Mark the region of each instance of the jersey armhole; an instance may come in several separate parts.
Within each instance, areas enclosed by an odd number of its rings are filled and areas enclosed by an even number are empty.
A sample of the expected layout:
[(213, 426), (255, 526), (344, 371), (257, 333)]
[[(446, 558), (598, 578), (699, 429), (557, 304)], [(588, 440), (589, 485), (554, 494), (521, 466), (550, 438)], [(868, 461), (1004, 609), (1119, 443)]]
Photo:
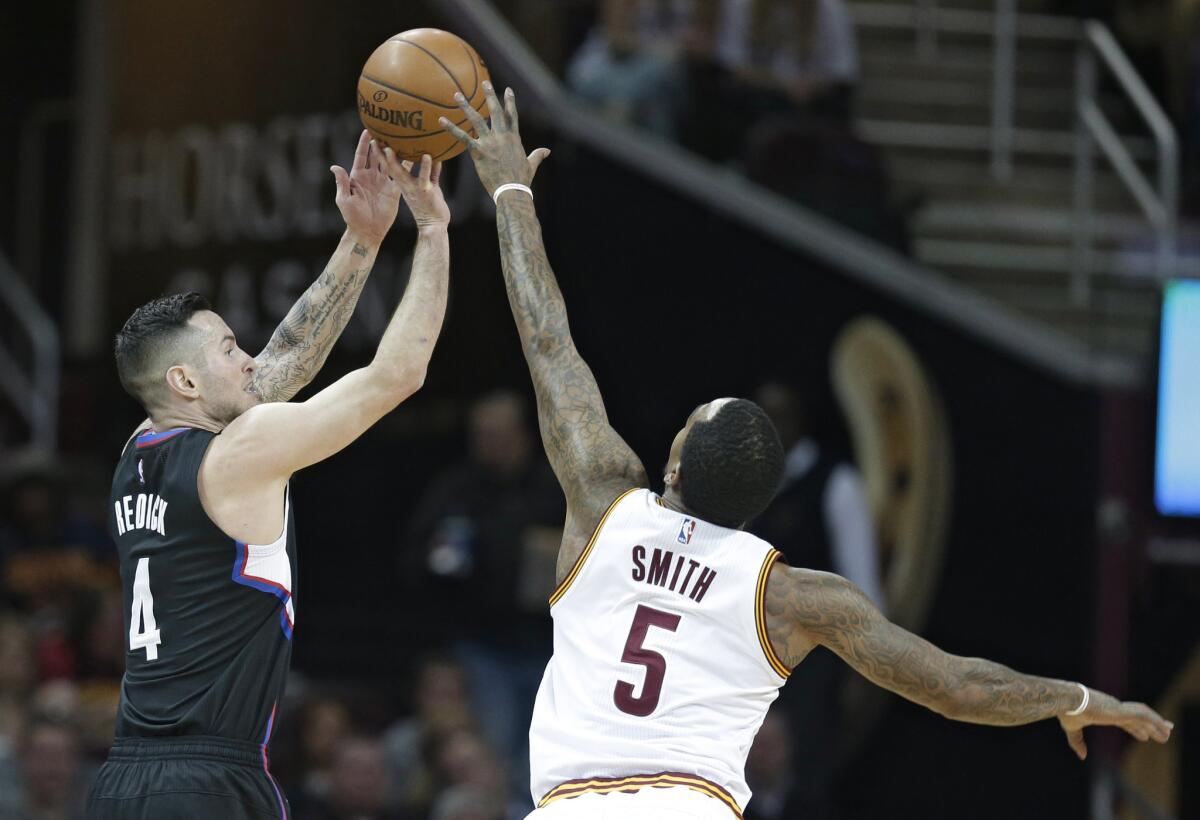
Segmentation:
[(635, 487), (627, 490), (619, 495), (609, 506), (597, 524), (587, 544), (562, 582), (556, 589), (549, 599), (549, 604), (551, 608), (563, 597), (579, 574), (583, 567), (586, 560), (592, 551), (604, 525), (618, 505), (630, 494), (644, 488)]
[(756, 628), (761, 648), (770, 666), (777, 675), (786, 681), (791, 676), (791, 671), (781, 659), (773, 647), (767, 627), (765, 608), (765, 597), (767, 586), (771, 571), (776, 561), (782, 556), (778, 550), (771, 549), (765, 558), (760, 571), (756, 588), (755, 609), (755, 618)]

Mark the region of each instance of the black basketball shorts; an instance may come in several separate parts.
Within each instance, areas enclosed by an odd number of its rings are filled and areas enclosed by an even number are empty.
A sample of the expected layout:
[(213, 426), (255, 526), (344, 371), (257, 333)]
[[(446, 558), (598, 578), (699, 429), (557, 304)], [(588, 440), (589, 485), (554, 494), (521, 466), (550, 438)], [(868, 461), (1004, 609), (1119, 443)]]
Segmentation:
[(203, 817), (224, 820), (291, 820), (287, 802), (267, 767), (267, 757), (263, 747), (255, 744), (210, 737), (190, 737), (163, 739), (118, 739), (97, 776), (88, 798), (87, 820), (196, 820)]

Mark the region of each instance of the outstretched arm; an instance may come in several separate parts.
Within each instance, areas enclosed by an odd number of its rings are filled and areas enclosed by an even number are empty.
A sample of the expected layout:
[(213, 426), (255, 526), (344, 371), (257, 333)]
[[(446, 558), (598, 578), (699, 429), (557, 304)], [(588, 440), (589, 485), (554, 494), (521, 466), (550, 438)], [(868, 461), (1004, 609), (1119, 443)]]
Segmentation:
[(953, 720), (1011, 727), (1057, 716), (1067, 734), (1069, 744), (1081, 759), (1087, 755), (1082, 730), (1087, 725), (1116, 725), (1140, 740), (1167, 741), (1172, 725), (1141, 703), (1123, 703), (1102, 692), (1089, 689), (1089, 704), (1079, 716), (1066, 714), (1082, 705), (1083, 690), (1075, 683), (1023, 674), (988, 660), (952, 655), (887, 620), (858, 588), (837, 575), (775, 565), (765, 594), (769, 637), (786, 665), (795, 667), (815, 645), (826, 646), (872, 682)]
[(402, 191), (419, 227), (411, 273), (401, 301), (387, 327), (372, 363), (345, 376), (302, 403), (263, 403), (242, 414), (224, 431), (221, 451), (228, 450), (232, 457), (226, 465), (218, 459), (213, 470), (225, 466), (238, 474), (229, 481), (257, 483), (265, 478), (285, 479), (294, 472), (338, 452), (421, 387), (443, 321), (448, 291), (449, 247), (447, 228), (450, 215), (439, 186), (439, 170), (426, 155), (418, 166), (416, 178), (386, 148), (386, 158), (392, 178), (388, 178), (388, 189), (398, 202)]
[[(586, 542), (608, 505), (625, 489), (648, 485), (646, 473), (637, 456), (610, 425), (596, 380), (571, 339), (565, 303), (546, 255), (533, 199), (521, 190), (503, 191), (496, 205), (502, 267), (508, 296), (536, 393), (540, 430), (546, 453), (567, 498), (568, 518), (559, 559), (559, 580), (566, 574), (578, 553), (574, 546), (580, 537)], [(467, 144), (479, 176), (490, 194), (506, 182), (528, 185), (547, 150), (540, 148), (527, 158), (521, 143), (514, 97), (510, 88), (502, 108), (489, 82), (484, 84), (492, 117), (490, 127), (476, 111), (461, 101), (478, 137), (474, 139), (443, 118), (444, 126)]]
[(300, 297), (274, 332), (266, 347), (256, 358), (255, 387), (264, 402), (288, 401), (316, 376), (352, 314), (375, 260), (380, 245), (396, 214), (397, 199), (390, 193), (383, 154), (364, 129), (360, 137), (350, 173), (338, 166), (332, 168), (337, 188), (336, 200), (346, 222), (346, 230), (322, 274)]

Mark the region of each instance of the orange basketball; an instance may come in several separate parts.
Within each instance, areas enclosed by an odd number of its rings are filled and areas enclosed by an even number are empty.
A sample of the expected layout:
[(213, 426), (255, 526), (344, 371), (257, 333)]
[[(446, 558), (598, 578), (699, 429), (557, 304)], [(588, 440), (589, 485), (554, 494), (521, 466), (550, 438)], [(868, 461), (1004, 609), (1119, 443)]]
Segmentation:
[(443, 116), (474, 135), (474, 130), (453, 97), (459, 91), (486, 119), (489, 110), (481, 83), (490, 78), (486, 66), (474, 48), (456, 35), (438, 29), (422, 28), (397, 34), (378, 47), (367, 60), (357, 84), (357, 96), (361, 122), (375, 139), (388, 145), (403, 159), (418, 160), (422, 154), (428, 154), (435, 160), (447, 160), (466, 148), (437, 122)]

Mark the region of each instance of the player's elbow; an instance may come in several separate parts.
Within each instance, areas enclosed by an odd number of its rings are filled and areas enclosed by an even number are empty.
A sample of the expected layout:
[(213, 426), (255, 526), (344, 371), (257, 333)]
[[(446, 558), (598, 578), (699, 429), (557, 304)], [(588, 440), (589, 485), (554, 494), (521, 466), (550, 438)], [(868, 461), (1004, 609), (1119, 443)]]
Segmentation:
[(416, 393), (423, 387), (427, 374), (427, 365), (414, 365), (402, 370), (397, 376), (392, 388), (393, 392), (403, 400)]
[(427, 363), (409, 363), (387, 367), (375, 366), (375, 380), (376, 386), (393, 405), (398, 404), (419, 391), (424, 384), (427, 372)]

